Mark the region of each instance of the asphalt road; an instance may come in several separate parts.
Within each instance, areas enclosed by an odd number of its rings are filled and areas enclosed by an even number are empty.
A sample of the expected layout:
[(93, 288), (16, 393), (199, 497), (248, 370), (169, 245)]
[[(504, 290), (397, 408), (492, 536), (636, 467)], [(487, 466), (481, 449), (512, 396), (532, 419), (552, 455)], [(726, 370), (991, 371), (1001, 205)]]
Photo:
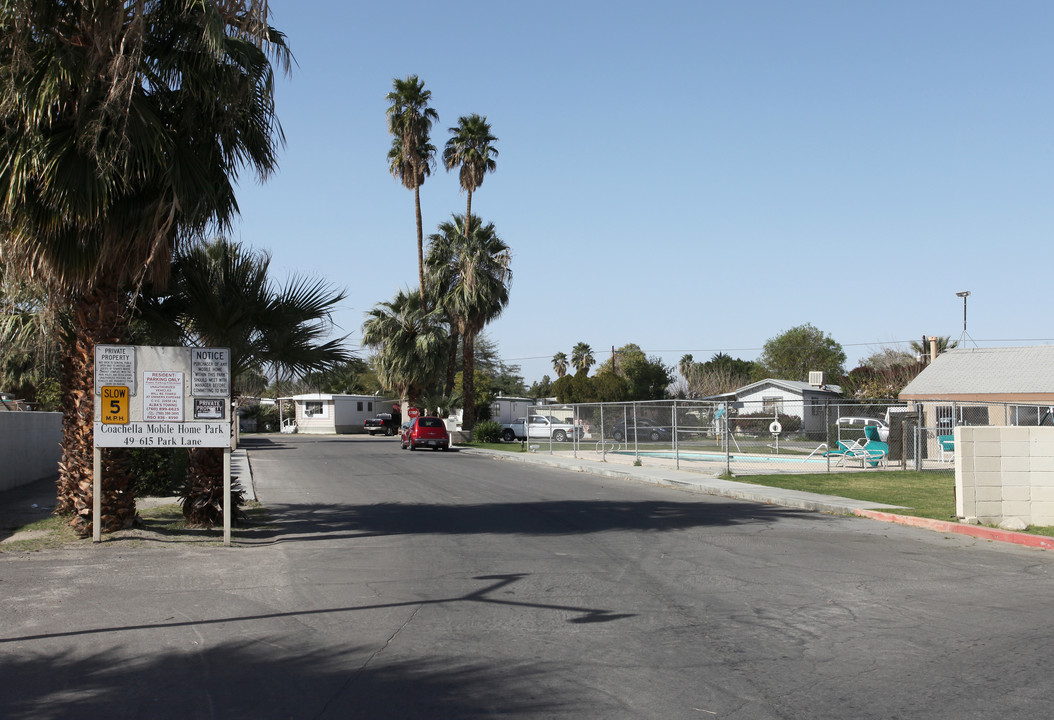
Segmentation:
[(1048, 668), (1054, 637), (1054, 557), (1048, 553), (846, 517), (834, 517), (490, 459), (465, 452), (400, 451), (392, 438), (286, 436), (248, 444), (258, 495), (273, 513), (271, 525), (235, 531), (236, 547), (118, 541), (28, 555), (0, 555), (0, 718), (884, 718), (1046, 717), (1054, 703)]

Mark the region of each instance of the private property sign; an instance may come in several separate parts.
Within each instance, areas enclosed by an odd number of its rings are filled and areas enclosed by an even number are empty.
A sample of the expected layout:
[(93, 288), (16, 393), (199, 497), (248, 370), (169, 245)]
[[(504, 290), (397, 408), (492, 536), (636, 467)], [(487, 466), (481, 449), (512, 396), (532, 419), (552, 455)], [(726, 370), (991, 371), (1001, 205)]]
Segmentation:
[(196, 348), (100, 345), (95, 348), (97, 401), (94, 428), (94, 444), (95, 448), (118, 447), (153, 447), (158, 448), (199, 447), (230, 448), (232, 440), (230, 409), (230, 351), (226, 348)]
[(229, 348), (193, 348), (119, 345), (96, 345), (95, 350), (95, 374), (93, 492), (93, 542), (101, 542), (102, 492), (102, 457), (104, 448), (223, 448), (223, 487), (224, 545), (231, 545), (231, 450), (233, 446), (230, 394), (231, 381)]

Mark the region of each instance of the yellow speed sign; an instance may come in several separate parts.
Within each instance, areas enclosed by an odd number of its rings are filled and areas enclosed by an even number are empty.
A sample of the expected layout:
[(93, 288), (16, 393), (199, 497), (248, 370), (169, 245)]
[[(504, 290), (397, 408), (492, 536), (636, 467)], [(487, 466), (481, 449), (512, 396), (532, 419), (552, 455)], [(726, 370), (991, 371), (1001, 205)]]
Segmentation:
[(101, 391), (102, 404), (101, 409), (101, 423), (106, 424), (129, 424), (129, 388), (125, 386), (102, 386)]

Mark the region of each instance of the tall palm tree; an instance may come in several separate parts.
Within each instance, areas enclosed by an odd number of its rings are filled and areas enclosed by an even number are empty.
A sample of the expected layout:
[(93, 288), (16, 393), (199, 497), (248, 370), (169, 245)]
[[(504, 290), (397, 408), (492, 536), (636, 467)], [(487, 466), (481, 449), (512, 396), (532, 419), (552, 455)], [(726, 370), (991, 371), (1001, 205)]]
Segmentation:
[(556, 373), (558, 378), (562, 378), (566, 375), (568, 366), (568, 360), (567, 355), (563, 352), (558, 352), (553, 357), (552, 361), (554, 370)]
[(694, 358), (692, 354), (684, 354), (680, 360), (678, 365), (678, 369), (682, 377), (687, 381), (694, 365)]
[(380, 382), (386, 387), (394, 390), (411, 406), (416, 406), (420, 398), (436, 380), (441, 369), (447, 342), (447, 335), (442, 323), (443, 316), (440, 310), (427, 310), (419, 289), (412, 291), (399, 291), (392, 300), (379, 303), (367, 313), (362, 328), (362, 343), (375, 350), (374, 364)]
[(572, 348), (571, 362), (577, 373), (588, 373), (588, 371), (595, 363), (595, 357), (592, 349), (586, 342), (579, 342)]
[(414, 193), (419, 269), (419, 281), (422, 294), (426, 292), (425, 285), (423, 228), (419, 189), (433, 168), (436, 149), (430, 142), (430, 133), (433, 122), (438, 122), (438, 113), (428, 106), (432, 92), (425, 89), (424, 84), (416, 75), (410, 75), (405, 80), (393, 79), (393, 90), (385, 97), (390, 104), (387, 111), (388, 132), (393, 136), (392, 146), (388, 154), (389, 168), (392, 175)]
[[(318, 279), (291, 276), (283, 286), (277, 288), (269, 276), (270, 256), (263, 252), (254, 252), (221, 237), (211, 242), (199, 242), (177, 253), (167, 290), (160, 298), (148, 294), (140, 304), (140, 313), (155, 341), (177, 345), (229, 347), (232, 378), (237, 379), (270, 364), (277, 378), (286, 373), (299, 374), (326, 370), (349, 360), (351, 356), (343, 346), (343, 338), (325, 340), (332, 328), (331, 311), (345, 298), (345, 293)], [(182, 490), (183, 515), (191, 526), (212, 526), (222, 522), (222, 451), (214, 448), (193, 448), (187, 481)]]
[(459, 117), (457, 126), (448, 129), (452, 135), (446, 143), (442, 156), (444, 165), (448, 171), (460, 166), (459, 178), (461, 188), (467, 193), (467, 203), (465, 216), (469, 221), (466, 226), (471, 226), (472, 193), (482, 185), (486, 173), (496, 170), (495, 159), (499, 154), (494, 144), (498, 139), (491, 134), (491, 128), (485, 116), (473, 115)]
[[(211, 226), (228, 227), (237, 210), (234, 189), (239, 169), (248, 168), (264, 180), (275, 168), (282, 135), (275, 113), (272, 59), (288, 68), (290, 57), (284, 36), (269, 25), (268, 3), (255, 0), (185, 0), (130, 2), (123, 0), (8, 0), (0, 9), (0, 148), (0, 240), (5, 260), (47, 287), (51, 304), (69, 308), (71, 321), (63, 364), (63, 455), (60, 471), (57, 513), (75, 513), (72, 523), (83, 533), (90, 533), (94, 344), (120, 342), (126, 328), (127, 308), (144, 280), (163, 281), (178, 242)], [(134, 521), (134, 497), (120, 476), (103, 475), (103, 529), (117, 529)], [(104, 464), (113, 464), (119, 451), (107, 451)]]
[(475, 359), (475, 339), (488, 322), (498, 317), (508, 303), (512, 273), (510, 248), (499, 238), (492, 222), (484, 226), (477, 216), (467, 223), (464, 216), (454, 215), (453, 220), (439, 224), (437, 233), (430, 235), (429, 253), (426, 260), (430, 281), (442, 297), (441, 306), (453, 327), (462, 337), (463, 361), (463, 428), (470, 431), (475, 425), (475, 392), (474, 381)]

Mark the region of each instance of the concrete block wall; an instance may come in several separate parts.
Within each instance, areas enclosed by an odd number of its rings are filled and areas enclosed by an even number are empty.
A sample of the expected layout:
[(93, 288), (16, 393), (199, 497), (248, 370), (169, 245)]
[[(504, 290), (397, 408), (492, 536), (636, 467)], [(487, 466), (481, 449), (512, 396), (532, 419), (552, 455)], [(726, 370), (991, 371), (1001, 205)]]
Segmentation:
[(956, 511), (959, 517), (975, 517), (982, 522), (996, 524), (1012, 518), (1020, 518), (1026, 525), (1054, 525), (1054, 427), (978, 427), (970, 426), (955, 428)]
[(42, 412), (0, 412), (0, 491), (6, 490), (38, 480), (56, 476), (58, 463), (61, 459), (62, 413)]

